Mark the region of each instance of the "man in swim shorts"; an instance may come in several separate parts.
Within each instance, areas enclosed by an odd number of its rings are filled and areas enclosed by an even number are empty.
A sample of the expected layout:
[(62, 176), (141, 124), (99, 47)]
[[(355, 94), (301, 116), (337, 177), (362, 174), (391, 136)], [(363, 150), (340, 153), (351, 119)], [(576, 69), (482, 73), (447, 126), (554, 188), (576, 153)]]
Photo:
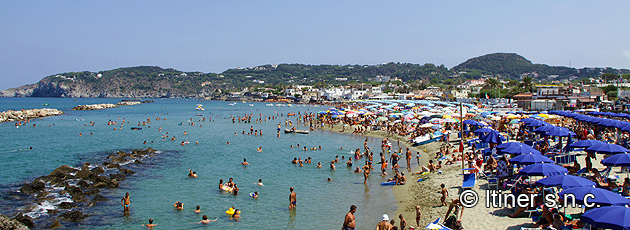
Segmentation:
[(354, 230), (356, 227), (355, 217), (354, 213), (355, 213), (357, 208), (355, 205), (351, 205), (350, 210), (346, 215), (345, 218), (342, 228), (344, 230)]
[(289, 208), (290, 209), (295, 209), (296, 207), (296, 193), (294, 192), (294, 188), (292, 187), (290, 187), (290, 193), (291, 191), (289, 198), (290, 203)]

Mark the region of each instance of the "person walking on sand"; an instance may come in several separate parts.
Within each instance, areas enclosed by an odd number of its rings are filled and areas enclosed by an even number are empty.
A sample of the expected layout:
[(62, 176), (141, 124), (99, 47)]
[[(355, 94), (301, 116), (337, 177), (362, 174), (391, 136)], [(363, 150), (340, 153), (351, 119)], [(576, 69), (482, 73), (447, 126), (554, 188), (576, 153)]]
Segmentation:
[(129, 212), (130, 198), (128, 191), (125, 196), (121, 200), (121, 204), (124, 208), (124, 212), (126, 213)]
[(292, 187), (290, 187), (290, 193), (289, 200), (290, 202), (289, 209), (296, 209), (296, 193), (294, 192), (294, 188)]
[(355, 213), (357, 208), (355, 205), (351, 205), (350, 207), (350, 211), (345, 215), (345, 219), (342, 228), (344, 230), (354, 230), (356, 227), (355, 217), (354, 213)]
[(446, 200), (446, 199), (448, 196), (448, 191), (445, 187), (445, 184), (442, 183), (440, 186), (441, 187), (441, 191), (439, 193), (442, 195), (440, 199), (442, 206), (446, 206), (447, 205)]
[(399, 215), (400, 223), (400, 229), (403, 230), (405, 229), (407, 223), (403, 216), (403, 214), (401, 214)]
[(420, 206), (418, 204), (416, 207), (416, 226), (420, 226), (419, 224), (422, 214), (420, 210)]

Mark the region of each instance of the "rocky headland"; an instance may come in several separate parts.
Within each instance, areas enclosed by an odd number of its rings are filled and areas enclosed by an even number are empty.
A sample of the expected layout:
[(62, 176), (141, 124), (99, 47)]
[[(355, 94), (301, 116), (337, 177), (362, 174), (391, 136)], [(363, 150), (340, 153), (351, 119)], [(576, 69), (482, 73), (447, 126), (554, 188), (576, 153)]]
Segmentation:
[(119, 102), (116, 104), (106, 103), (100, 104), (84, 105), (80, 105), (72, 108), (72, 110), (98, 110), (111, 108), (115, 108), (121, 106), (126, 106), (137, 105), (145, 103), (151, 103), (155, 101), (150, 100), (146, 100), (144, 101), (123, 101)]
[(45, 109), (33, 109), (14, 111), (16, 110), (11, 110), (0, 113), (0, 122), (8, 122), (40, 118), (51, 116), (55, 116), (65, 114), (60, 110), (43, 108)]

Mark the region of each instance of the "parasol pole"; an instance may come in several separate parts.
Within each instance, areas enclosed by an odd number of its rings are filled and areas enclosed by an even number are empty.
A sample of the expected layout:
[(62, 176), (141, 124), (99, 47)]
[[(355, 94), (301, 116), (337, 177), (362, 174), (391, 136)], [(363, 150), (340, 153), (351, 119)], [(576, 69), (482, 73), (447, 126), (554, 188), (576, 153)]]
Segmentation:
[[(460, 100), (460, 133), (461, 137), (460, 140), (460, 145), (463, 145), (464, 136), (463, 131), (463, 108), (462, 106), (463, 104)], [(462, 169), (464, 169), (464, 151), (462, 151)], [(463, 147), (462, 149), (464, 149)]]

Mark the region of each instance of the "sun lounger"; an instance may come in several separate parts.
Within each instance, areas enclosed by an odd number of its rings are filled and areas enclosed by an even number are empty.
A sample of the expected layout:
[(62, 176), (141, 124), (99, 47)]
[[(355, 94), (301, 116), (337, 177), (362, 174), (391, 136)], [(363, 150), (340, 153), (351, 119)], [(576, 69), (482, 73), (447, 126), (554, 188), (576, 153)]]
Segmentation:
[(464, 174), (464, 178), (462, 186), (463, 189), (469, 188), (473, 188), (474, 187), (476, 182), (476, 178), (475, 173), (471, 173), (469, 174)]

